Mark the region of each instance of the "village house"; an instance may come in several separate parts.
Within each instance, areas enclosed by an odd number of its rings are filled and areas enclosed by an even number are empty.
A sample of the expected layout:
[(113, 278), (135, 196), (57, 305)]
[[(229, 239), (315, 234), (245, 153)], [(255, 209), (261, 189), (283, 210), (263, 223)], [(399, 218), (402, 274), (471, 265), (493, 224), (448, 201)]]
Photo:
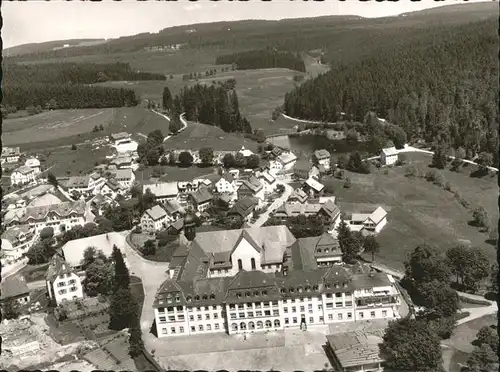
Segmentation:
[(320, 149), (322, 150), (316, 150), (313, 155), (314, 163), (319, 166), (319, 165), (323, 166), (325, 170), (329, 170), (330, 168), (330, 157), (331, 157), (330, 153), (326, 150), (324, 149)]
[(384, 165), (388, 166), (393, 165), (397, 162), (398, 158), (398, 152), (395, 147), (392, 147), (388, 148), (384, 148), (381, 153), (381, 161), (382, 165)]
[(111, 159), (110, 165), (114, 165), (117, 169), (127, 169), (132, 168), (133, 163), (132, 156), (123, 155), (117, 157), (112, 160)]
[(140, 221), (140, 225), (142, 229), (142, 231), (147, 232), (157, 232), (166, 228), (167, 226), (167, 214), (165, 210), (158, 205), (156, 205), (151, 208), (145, 211), (142, 216)]
[(181, 217), (184, 212), (184, 210), (179, 203), (175, 200), (171, 200), (163, 203), (163, 207), (165, 210), (167, 214), (166, 222), (169, 224), (174, 222), (181, 218)]
[(4, 222), (7, 227), (16, 226), (24, 226), (28, 227), (37, 234), (46, 227), (53, 227), (55, 236), (77, 225), (83, 226), (85, 222), (85, 201), (70, 201), (52, 205), (22, 208), (9, 211), (4, 217)]
[(387, 223), (387, 212), (383, 208), (379, 206), (375, 211), (370, 214), (364, 213), (353, 213), (350, 217), (346, 215), (346, 221), (350, 230), (355, 231), (359, 231), (374, 234), (378, 234), (383, 228)]
[(118, 169), (114, 171), (111, 171), (112, 177), (123, 187), (129, 189), (132, 187), (135, 181), (135, 175), (132, 169)]
[(138, 146), (137, 142), (133, 141), (130, 134), (125, 132), (121, 132), (119, 133), (111, 134), (110, 139), (113, 145), (116, 149), (118, 153), (130, 153), (136, 151)]
[[(360, 321), (364, 319), (399, 319), (400, 295), (391, 276), (364, 272), (354, 267), (332, 265), (319, 267), (309, 253), (327, 246), (330, 242), (311, 244), (298, 244), (304, 249), (290, 248), (296, 241), (286, 226), (275, 226), (197, 233), (191, 220), (185, 227), (185, 236), (191, 236), (186, 246), (181, 246), (175, 253), (169, 271), (169, 278), (160, 287), (155, 297), (153, 307), (158, 337), (174, 337), (178, 335), (191, 335), (224, 332), (231, 334), (253, 332), (262, 332), (287, 328), (305, 329), (309, 325), (314, 325)], [(284, 257), (292, 264), (283, 272)], [(292, 252), (290, 257), (286, 255), (287, 250)]]
[(288, 151), (284, 151), (274, 160), (270, 161), (270, 171), (274, 176), (273, 172), (286, 172), (292, 170), (298, 158), (292, 152)]
[(248, 222), (251, 218), (255, 209), (259, 206), (259, 201), (257, 198), (250, 196), (244, 196), (236, 201), (234, 205), (228, 213), (228, 216), (238, 216), (244, 221)]
[(312, 164), (308, 160), (304, 159), (299, 159), (294, 166), (293, 171), (293, 175), (298, 179), (308, 179), (310, 176), (310, 172), (312, 168)]
[(33, 169), (36, 175), (37, 174), (41, 172), (41, 164), (39, 160), (35, 158), (28, 158), (25, 162), (25, 164), (24, 165)]
[(11, 185), (21, 185), (28, 184), (34, 182), (35, 182), (37, 174), (33, 168), (24, 165), (17, 168), (11, 173), (10, 177)]
[(215, 188), (218, 194), (219, 193), (220, 194), (225, 193), (232, 194), (236, 192), (237, 188), (236, 181), (233, 174), (226, 172), (220, 178), (215, 184)]
[(129, 133), (123, 132), (119, 132), (121, 133), (115, 133), (110, 135), (110, 138), (114, 145), (116, 146), (122, 143), (127, 143), (125, 142), (130, 141), (131, 137)]
[(334, 201), (330, 200), (324, 203), (321, 203), (317, 200), (309, 200), (308, 202), (302, 203), (291, 202), (287, 201), (275, 210), (272, 216), (275, 218), (281, 219), (284, 223), (289, 218), (303, 215), (307, 217), (315, 215), (323, 217), (324, 221), (328, 226), (330, 230), (336, 228), (340, 223), (341, 216), (339, 207), (335, 203)]
[[(109, 195), (100, 193), (102, 194), (97, 195), (91, 200), (90, 205), (92, 213), (97, 216), (102, 216), (104, 212), (107, 207), (115, 207), (119, 205), (114, 199), (114, 197), (110, 197)], [(102, 188), (104, 189), (106, 185)]]
[(193, 206), (196, 211), (200, 213), (205, 212), (210, 206), (213, 199), (213, 196), (209, 189), (204, 187), (201, 187), (195, 192), (189, 194), (189, 199)]
[(3, 257), (4, 263), (12, 263), (21, 259), (25, 253), (27, 253), (29, 249), (35, 241), (34, 235), (27, 226), (20, 226), (18, 227), (12, 227), (7, 229), (2, 235), (1, 239), (2, 245), (1, 250)]
[(60, 199), (48, 191), (47, 193), (35, 197), (26, 205), (24, 206), (29, 207), (45, 206), (49, 205), (62, 203), (61, 199)]
[(83, 176), (76, 176), (70, 177), (66, 185), (69, 194), (78, 193), (83, 196), (87, 197), (91, 195), (97, 195), (106, 181), (99, 173), (95, 172), (91, 174)]
[(301, 188), (296, 188), (289, 197), (287, 201), (287, 203), (292, 204), (305, 204), (308, 199), (308, 194)]
[(238, 199), (240, 199), (244, 197), (249, 196), (253, 197), (257, 199), (261, 206), (265, 199), (265, 191), (263, 185), (258, 178), (252, 175), (249, 179), (241, 180), (241, 186), (237, 189)]
[(147, 184), (143, 186), (143, 190), (144, 194), (148, 190), (156, 196), (156, 201), (163, 202), (169, 200), (174, 200), (179, 196), (178, 183), (176, 182), (163, 182), (161, 183), (157, 183)]
[(0, 300), (1, 303), (5, 303), (7, 301), (13, 301), (20, 305), (27, 305), (30, 301), (30, 291), (25, 279), (23, 275), (12, 275), (3, 279), (0, 284), (0, 291), (1, 295)]
[(270, 194), (275, 191), (277, 185), (276, 178), (271, 175), (268, 171), (263, 171), (265, 172), (259, 172), (258, 171), (257, 176), (263, 186), (264, 190), (264, 194)]
[(344, 332), (335, 334), (327, 335), (326, 352), (336, 371), (343, 372), (383, 372), (383, 360), (380, 355), (379, 344), (383, 343), (383, 337), (385, 333), (385, 329), (369, 329), (361, 331)]
[(21, 155), (20, 148), (18, 147), (9, 147), (3, 146), (2, 149), (1, 160), (1, 164), (5, 163), (10, 164), (19, 162), (19, 159)]
[(83, 292), (83, 287), (80, 278), (73, 268), (67, 263), (62, 256), (56, 253), (52, 258), (46, 273), (46, 278), (45, 276), (47, 291), (50, 299), (52, 299), (58, 305), (66, 301), (73, 301), (76, 299), (84, 297)]
[(119, 195), (125, 196), (126, 195), (128, 191), (128, 187), (126, 187), (121, 184), (114, 178), (109, 178), (104, 184), (101, 188), (99, 192), (100, 195), (103, 195), (112, 199), (114, 199)]
[(303, 187), (304, 191), (310, 195), (312, 197), (316, 197), (322, 194), (325, 188), (325, 186), (318, 181), (319, 180), (313, 177), (310, 177), (304, 182)]
[(196, 191), (202, 184), (202, 180), (195, 179), (192, 181), (179, 181), (177, 184), (178, 189), (179, 193), (187, 193)]
[(241, 154), (246, 158), (254, 154), (251, 150), (245, 149), (245, 148), (243, 145), (242, 148), (237, 152)]

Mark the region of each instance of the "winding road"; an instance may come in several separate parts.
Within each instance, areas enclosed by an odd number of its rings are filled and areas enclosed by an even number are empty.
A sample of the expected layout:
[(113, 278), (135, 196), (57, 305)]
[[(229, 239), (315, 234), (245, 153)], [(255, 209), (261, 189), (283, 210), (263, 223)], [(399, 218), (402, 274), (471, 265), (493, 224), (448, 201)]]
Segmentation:
[(285, 191), (276, 199), (274, 201), (267, 209), (264, 213), (260, 215), (258, 219), (252, 224), (250, 224), (252, 228), (253, 227), (261, 227), (269, 218), (269, 214), (272, 212), (284, 203), (289, 197), (292, 193), (293, 192), (293, 188), (289, 185), (285, 183), (278, 183), (285, 187)]

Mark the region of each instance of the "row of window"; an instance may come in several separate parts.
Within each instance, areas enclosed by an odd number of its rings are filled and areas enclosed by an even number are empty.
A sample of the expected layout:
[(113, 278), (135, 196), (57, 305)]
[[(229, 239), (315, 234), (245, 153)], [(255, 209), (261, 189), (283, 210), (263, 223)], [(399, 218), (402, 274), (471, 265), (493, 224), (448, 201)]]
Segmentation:
[[(69, 283), (63, 282), (58, 282), (58, 287), (63, 287), (67, 285), (73, 285), (77, 282), (76, 281), (75, 279), (72, 279), (67, 282)], [(72, 275), (70, 274), (66, 274), (67, 277), (69, 277)]]
[[(62, 289), (57, 292), (61, 295), (62, 295), (66, 294), (68, 291), (66, 289)], [(75, 287), (71, 287), (69, 290), (69, 292), (73, 292), (77, 291), (77, 288)]]
[(255, 303), (249, 302), (245, 304), (237, 304), (239, 305), (231, 304), (229, 305), (229, 309), (232, 310), (239, 309), (237, 310), (242, 310), (246, 308), (249, 309), (257, 308), (266, 307), (272, 306), (277, 307), (279, 306), (278, 301), (267, 301), (269, 302)]
[[(279, 316), (279, 309), (273, 309), (271, 315), (271, 310), (266, 310), (263, 312), (259, 310), (255, 311), (255, 317), (270, 316)], [(238, 319), (247, 318), (253, 318), (254, 316), (254, 312), (252, 311), (248, 311), (245, 317), (245, 312), (239, 312), (238, 314), (238, 318), (236, 313), (230, 313), (230, 319), (235, 319), (240, 318)]]
[[(213, 326), (213, 330), (211, 324), (202, 325), (202, 324), (198, 325), (198, 327), (194, 326), (191, 326), (191, 333), (193, 333), (197, 331), (202, 332), (206, 331), (219, 330), (224, 328), (223, 324), (215, 323)], [(179, 326), (178, 329), (176, 328), (178, 327), (170, 327), (170, 332), (168, 332), (167, 328), (162, 328), (162, 334), (177, 334), (177, 330), (179, 334), (181, 334), (185, 333), (185, 331), (184, 326)]]

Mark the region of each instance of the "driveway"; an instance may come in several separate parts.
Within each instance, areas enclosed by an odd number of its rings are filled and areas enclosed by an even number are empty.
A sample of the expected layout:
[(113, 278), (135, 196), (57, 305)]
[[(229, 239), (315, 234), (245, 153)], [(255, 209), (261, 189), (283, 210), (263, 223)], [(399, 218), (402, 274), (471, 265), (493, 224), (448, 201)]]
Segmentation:
[[(183, 126), (180, 128), (177, 134), (178, 134), (187, 128), (187, 122), (184, 118), (185, 113), (181, 114), (180, 114), (179, 118)], [(153, 112), (161, 116), (169, 122), (172, 120), (167, 116), (153, 109), (152, 110)], [(164, 142), (172, 137), (172, 135), (169, 135), (165, 137), (163, 141)]]
[(285, 183), (281, 183), (285, 188), (285, 190), (282, 195), (273, 202), (264, 213), (259, 216), (259, 217), (251, 227), (261, 227), (269, 218), (269, 214), (275, 210), (285, 202), (293, 192), (293, 188), (289, 185)]

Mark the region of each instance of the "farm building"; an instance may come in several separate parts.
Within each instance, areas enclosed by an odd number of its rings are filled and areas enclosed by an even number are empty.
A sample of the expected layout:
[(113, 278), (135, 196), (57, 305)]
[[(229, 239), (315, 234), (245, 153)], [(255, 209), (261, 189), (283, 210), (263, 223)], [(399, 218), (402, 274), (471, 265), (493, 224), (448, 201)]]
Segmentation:
[(356, 231), (360, 231), (364, 230), (369, 233), (379, 233), (387, 223), (387, 212), (381, 207), (377, 207), (375, 211), (370, 214), (362, 213), (353, 213), (348, 221), (348, 225), (351, 230)]

